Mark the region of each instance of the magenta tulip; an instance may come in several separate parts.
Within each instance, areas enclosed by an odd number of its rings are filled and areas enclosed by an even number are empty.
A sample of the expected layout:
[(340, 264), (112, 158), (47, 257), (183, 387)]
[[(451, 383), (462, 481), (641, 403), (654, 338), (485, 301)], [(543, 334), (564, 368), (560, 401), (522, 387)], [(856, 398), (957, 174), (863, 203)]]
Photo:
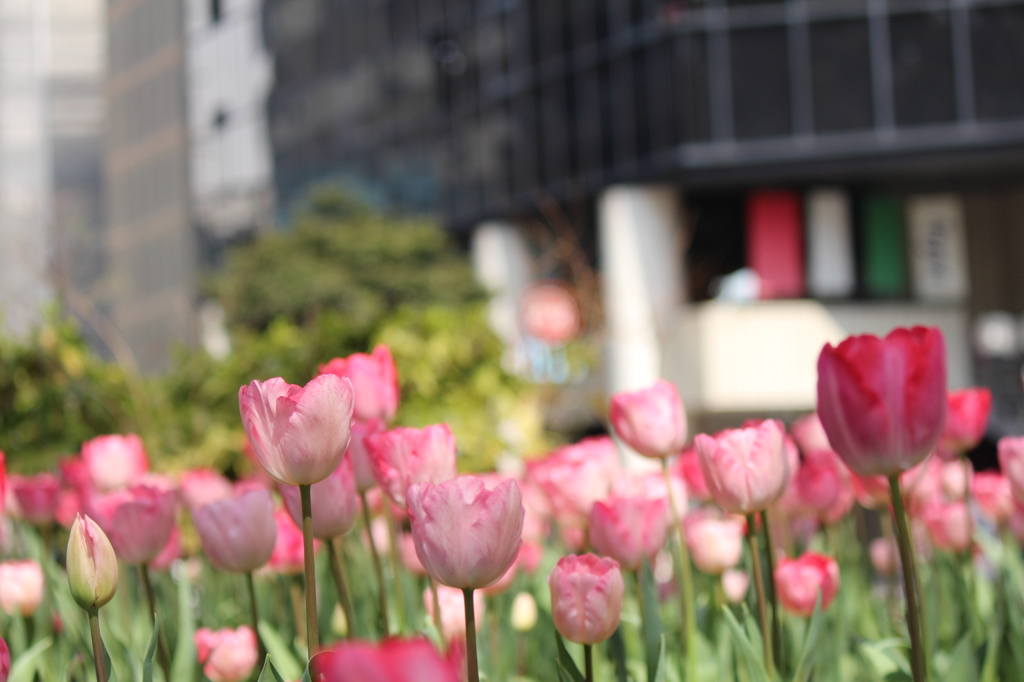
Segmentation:
[(717, 518), (714, 514), (697, 511), (688, 515), (684, 522), (684, 536), (693, 561), (697, 568), (703, 572), (712, 575), (722, 575), (726, 570), (736, 567), (742, 559), (746, 525), (742, 520), (735, 518)]
[(38, 563), (32, 560), (17, 560), (13, 561), (0, 562), (0, 610), (12, 615), (30, 616), (35, 613), (42, 602), (45, 590), (45, 584), (42, 568)]
[(441, 584), (462, 589), (476, 589), (486, 587), (501, 578), (518, 557), (525, 513), (519, 488), (514, 480), (508, 479), (489, 490), (479, 477), (461, 476), (440, 484), (426, 482), (413, 484), (408, 491), (408, 508), (417, 554), (428, 574)]
[(372, 354), (356, 353), (344, 358), (336, 358), (319, 368), (321, 374), (331, 374), (350, 379), (355, 393), (354, 418), (360, 421), (380, 420), (388, 424), (394, 418), (399, 402), (399, 389), (396, 370), (390, 350), (386, 345), (377, 345)]
[(868, 335), (850, 337), (836, 347), (826, 345), (818, 359), (818, 413), (830, 443), (851, 470), (862, 476), (882, 475), (891, 476), (907, 470), (924, 459), (934, 448), (944, 425), (946, 410), (946, 360), (944, 339), (939, 329), (916, 327), (912, 329), (896, 329), (883, 339)]
[(274, 551), (277, 535), (273, 501), (266, 490), (261, 489), (244, 492), (232, 498), (213, 503), (192, 511), (192, 518), (201, 540), (204, 551), (212, 564), (221, 570), (235, 572), (251, 572), (266, 564)]
[(99, 436), (83, 444), (81, 451), (81, 457), (92, 484), (99, 492), (108, 492), (127, 487), (138, 481), (149, 470), (148, 460), (141, 440), (136, 434)]
[[(334, 472), (326, 478), (311, 486), (312, 522), (313, 536), (324, 541), (348, 533), (353, 526), (360, 509), (351, 458), (345, 457)], [(302, 519), (300, 493), (298, 487), (281, 485), (279, 489), (287, 509), (297, 527), (301, 527)]]
[(938, 446), (938, 453), (946, 458), (955, 458), (977, 446), (984, 437), (988, 424), (992, 402), (992, 394), (988, 388), (967, 388), (959, 390), (949, 391), (947, 397), (947, 408), (945, 424)]
[(582, 644), (595, 644), (606, 640), (615, 632), (620, 620), (624, 588), (624, 584), (619, 565), (612, 559), (598, 557), (592, 554), (564, 556), (549, 575), (548, 581), (550, 590), (552, 615), (556, 629), (565, 639)]
[(274, 378), (264, 382), (254, 381), (239, 389), (239, 403), (244, 429), (257, 460), (272, 478), (285, 485), (310, 485), (324, 479), (337, 468), (348, 446), (354, 398), (351, 383), (332, 374), (319, 375), (303, 387), (286, 383), (283, 379)]
[(807, 552), (798, 559), (783, 559), (775, 569), (775, 583), (779, 601), (786, 610), (798, 616), (805, 617), (812, 615), (820, 592), (822, 611), (826, 610), (833, 601), (839, 589), (840, 579), (838, 563), (831, 557), (811, 552)]
[(783, 494), (789, 479), (789, 467), (784, 449), (782, 424), (775, 420), (766, 420), (755, 426), (723, 431), (713, 437), (701, 434), (695, 440), (704, 477), (712, 498), (722, 507), (731, 513), (750, 514), (765, 509)]
[(1017, 437), (1007, 436), (1000, 439), (998, 443), (998, 458), (1002, 472), (1009, 480), (1012, 493), (1017, 502), (1024, 505), (1024, 436)]
[(173, 531), (177, 506), (177, 493), (144, 485), (137, 485), (118, 495), (119, 499), (105, 527), (106, 531), (118, 557), (129, 564), (146, 564), (153, 560), (167, 544)]
[(596, 551), (602, 555), (613, 558), (626, 570), (636, 571), (642, 566), (645, 557), (652, 562), (657, 552), (664, 546), (668, 529), (669, 513), (667, 500), (634, 496), (630, 497), (613, 497), (595, 503), (592, 508), (589, 521), (590, 541)]
[(243, 625), (236, 629), (224, 628), (214, 631), (207, 628), (201, 628), (194, 633), (194, 640), (198, 662), (202, 665), (204, 674), (213, 682), (240, 682), (249, 678), (258, 661), (256, 632), (250, 627)]
[(39, 526), (49, 525), (54, 522), (57, 509), (60, 491), (58, 478), (52, 474), (43, 473), (33, 476), (11, 476), (9, 482), (10, 491), (21, 515), (27, 522)]
[(456, 477), (456, 447), (455, 440), (447, 424), (434, 424), (421, 429), (401, 428), (367, 436), (364, 441), (367, 448), (374, 477), (384, 492), (399, 506), (405, 506), (407, 491), (411, 485), (422, 482), (441, 483)]
[(652, 386), (641, 391), (617, 393), (612, 397), (609, 414), (610, 420), (617, 435), (629, 446), (644, 456), (663, 459), (676, 454), (682, 450), (687, 438), (687, 422), (685, 412), (676, 386), (664, 380), (659, 380)]
[(458, 660), (446, 659), (425, 639), (405, 640), (394, 638), (376, 644), (360, 641), (350, 641), (339, 644), (333, 650), (315, 658), (313, 673), (314, 680), (320, 675), (331, 682), (463, 682), (462, 670)]

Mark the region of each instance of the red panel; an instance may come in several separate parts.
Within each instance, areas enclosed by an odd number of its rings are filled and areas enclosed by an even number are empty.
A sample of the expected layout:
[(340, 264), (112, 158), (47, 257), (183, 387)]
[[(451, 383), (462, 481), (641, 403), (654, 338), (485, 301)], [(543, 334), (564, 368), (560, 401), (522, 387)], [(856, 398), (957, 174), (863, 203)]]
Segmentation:
[(747, 264), (761, 277), (761, 299), (770, 299), (802, 297), (805, 292), (805, 277), (803, 248), (802, 203), (799, 192), (788, 190), (759, 190), (748, 194), (746, 205), (746, 242)]

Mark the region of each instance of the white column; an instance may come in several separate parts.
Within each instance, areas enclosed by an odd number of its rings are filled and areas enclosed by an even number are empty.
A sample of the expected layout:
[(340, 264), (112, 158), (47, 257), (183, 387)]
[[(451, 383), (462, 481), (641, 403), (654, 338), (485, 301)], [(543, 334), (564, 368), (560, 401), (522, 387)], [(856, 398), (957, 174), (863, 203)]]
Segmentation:
[(523, 293), (533, 279), (533, 263), (526, 240), (514, 224), (500, 221), (488, 221), (477, 226), (472, 235), (471, 249), (472, 261), (477, 280), (493, 295), (489, 307), (489, 320), (492, 327), (512, 350), (521, 338), (518, 309), (518, 305)]

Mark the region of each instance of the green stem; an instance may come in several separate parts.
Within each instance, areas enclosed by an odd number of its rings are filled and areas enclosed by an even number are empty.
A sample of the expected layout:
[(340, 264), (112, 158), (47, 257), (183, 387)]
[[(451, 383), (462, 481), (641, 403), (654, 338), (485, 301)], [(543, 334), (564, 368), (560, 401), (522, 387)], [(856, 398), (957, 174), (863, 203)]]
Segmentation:
[(307, 656), (310, 658), (317, 653), (319, 646), (316, 585), (312, 522), (311, 499), (311, 485), (299, 485), (301, 499), (305, 581), (306, 636), (307, 642)]
[(756, 530), (756, 513), (747, 514), (748, 531), (747, 535), (751, 554), (755, 586), (757, 595), (759, 620), (763, 638), (763, 645), (765, 662), (769, 677), (774, 679), (774, 667), (771, 625), (768, 618), (766, 597)]
[(89, 619), (97, 682), (107, 682), (108, 678), (104, 654), (104, 649), (100, 631), (98, 616), (98, 609), (91, 609), (88, 613)]
[(355, 624), (355, 617), (345, 575), (344, 565), (341, 556), (342, 549), (340, 545), (340, 538), (332, 538), (329, 542), (330, 566), (340, 602), (346, 618), (346, 638), (351, 638), (354, 632)]
[(386, 592), (381, 561), (372, 536), (371, 519), (365, 491), (361, 491), (360, 494), (365, 527), (369, 539), (370, 551), (377, 581), (378, 593), (379, 620), (381, 627), (381, 634), (385, 636), (389, 635), (389, 628)]
[(765, 539), (767, 571), (767, 590), (771, 604), (772, 638), (774, 658), (777, 665), (781, 668), (783, 667), (783, 656), (782, 637), (779, 616), (779, 608), (774, 579), (775, 572), (774, 557), (775, 546), (772, 539), (767, 509), (762, 512), (762, 520)]
[(467, 677), (467, 682), (479, 682), (479, 675), (477, 655), (475, 616), (473, 597), (473, 589), (463, 589), (465, 609), (466, 637)]
[(586, 643), (584, 646), (585, 672), (585, 678), (586, 682), (594, 682), (593, 669), (593, 662), (592, 645)]
[(914, 682), (927, 682), (926, 661), (920, 619), (920, 610), (918, 598), (916, 569), (913, 557), (912, 546), (913, 541), (908, 527), (903, 499), (900, 489), (898, 474), (889, 477), (897, 539), (903, 569), (904, 585), (906, 600), (908, 630), (911, 647), (911, 667)]
[(688, 550), (685, 541), (680, 511), (677, 507), (667, 461), (662, 459), (662, 471), (677, 536), (676, 550), (674, 559), (679, 568), (677, 575), (680, 588), (680, 598), (684, 630), (686, 680), (695, 681), (697, 676), (696, 641), (697, 625), (692, 572)]
[(256, 634), (258, 650), (258, 665), (262, 666), (266, 658), (266, 650), (259, 631), (258, 626), (259, 619), (254, 580), (252, 572), (245, 573), (250, 603), (252, 628)]
[(398, 629), (400, 634), (406, 630), (406, 602), (403, 576), (398, 547), (398, 535), (394, 517), (391, 511), (391, 502), (386, 496), (383, 501), (389, 536), (390, 554), (393, 571), (393, 583), (396, 594), (398, 622)]
[[(140, 564), (138, 568), (140, 573), (152, 621), (157, 620), (157, 614), (155, 596), (148, 569), (147, 564)], [(162, 631), (157, 638), (157, 653), (158, 661), (165, 675), (165, 679), (170, 679), (170, 665), (168, 653), (165, 645)]]

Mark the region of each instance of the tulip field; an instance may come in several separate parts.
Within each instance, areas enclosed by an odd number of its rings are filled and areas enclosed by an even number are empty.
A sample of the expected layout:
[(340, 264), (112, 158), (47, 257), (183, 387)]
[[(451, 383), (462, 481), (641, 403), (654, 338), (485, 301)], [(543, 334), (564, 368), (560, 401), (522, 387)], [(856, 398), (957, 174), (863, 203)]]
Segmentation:
[(149, 681), (500, 682), (993, 682), (1024, 681), (1024, 436), (999, 440), (999, 470), (975, 471), (967, 455), (985, 436), (992, 399), (987, 389), (947, 389), (945, 341), (937, 329), (916, 327), (825, 346), (818, 359), (817, 410), (787, 423), (768, 418), (716, 433), (691, 434), (680, 395), (668, 381), (610, 397), (607, 436), (590, 437), (543, 454), (502, 459), (499, 472), (463, 472), (460, 447), (447, 424), (396, 425), (399, 396), (396, 367), (386, 346), (329, 361), (304, 385), (262, 376), (239, 388), (239, 410), (253, 474), (196, 469), (174, 475), (151, 470), (144, 441), (132, 434), (110, 434), (87, 441), (55, 471), (28, 476), (0, 469), (0, 682), (141, 680)]

